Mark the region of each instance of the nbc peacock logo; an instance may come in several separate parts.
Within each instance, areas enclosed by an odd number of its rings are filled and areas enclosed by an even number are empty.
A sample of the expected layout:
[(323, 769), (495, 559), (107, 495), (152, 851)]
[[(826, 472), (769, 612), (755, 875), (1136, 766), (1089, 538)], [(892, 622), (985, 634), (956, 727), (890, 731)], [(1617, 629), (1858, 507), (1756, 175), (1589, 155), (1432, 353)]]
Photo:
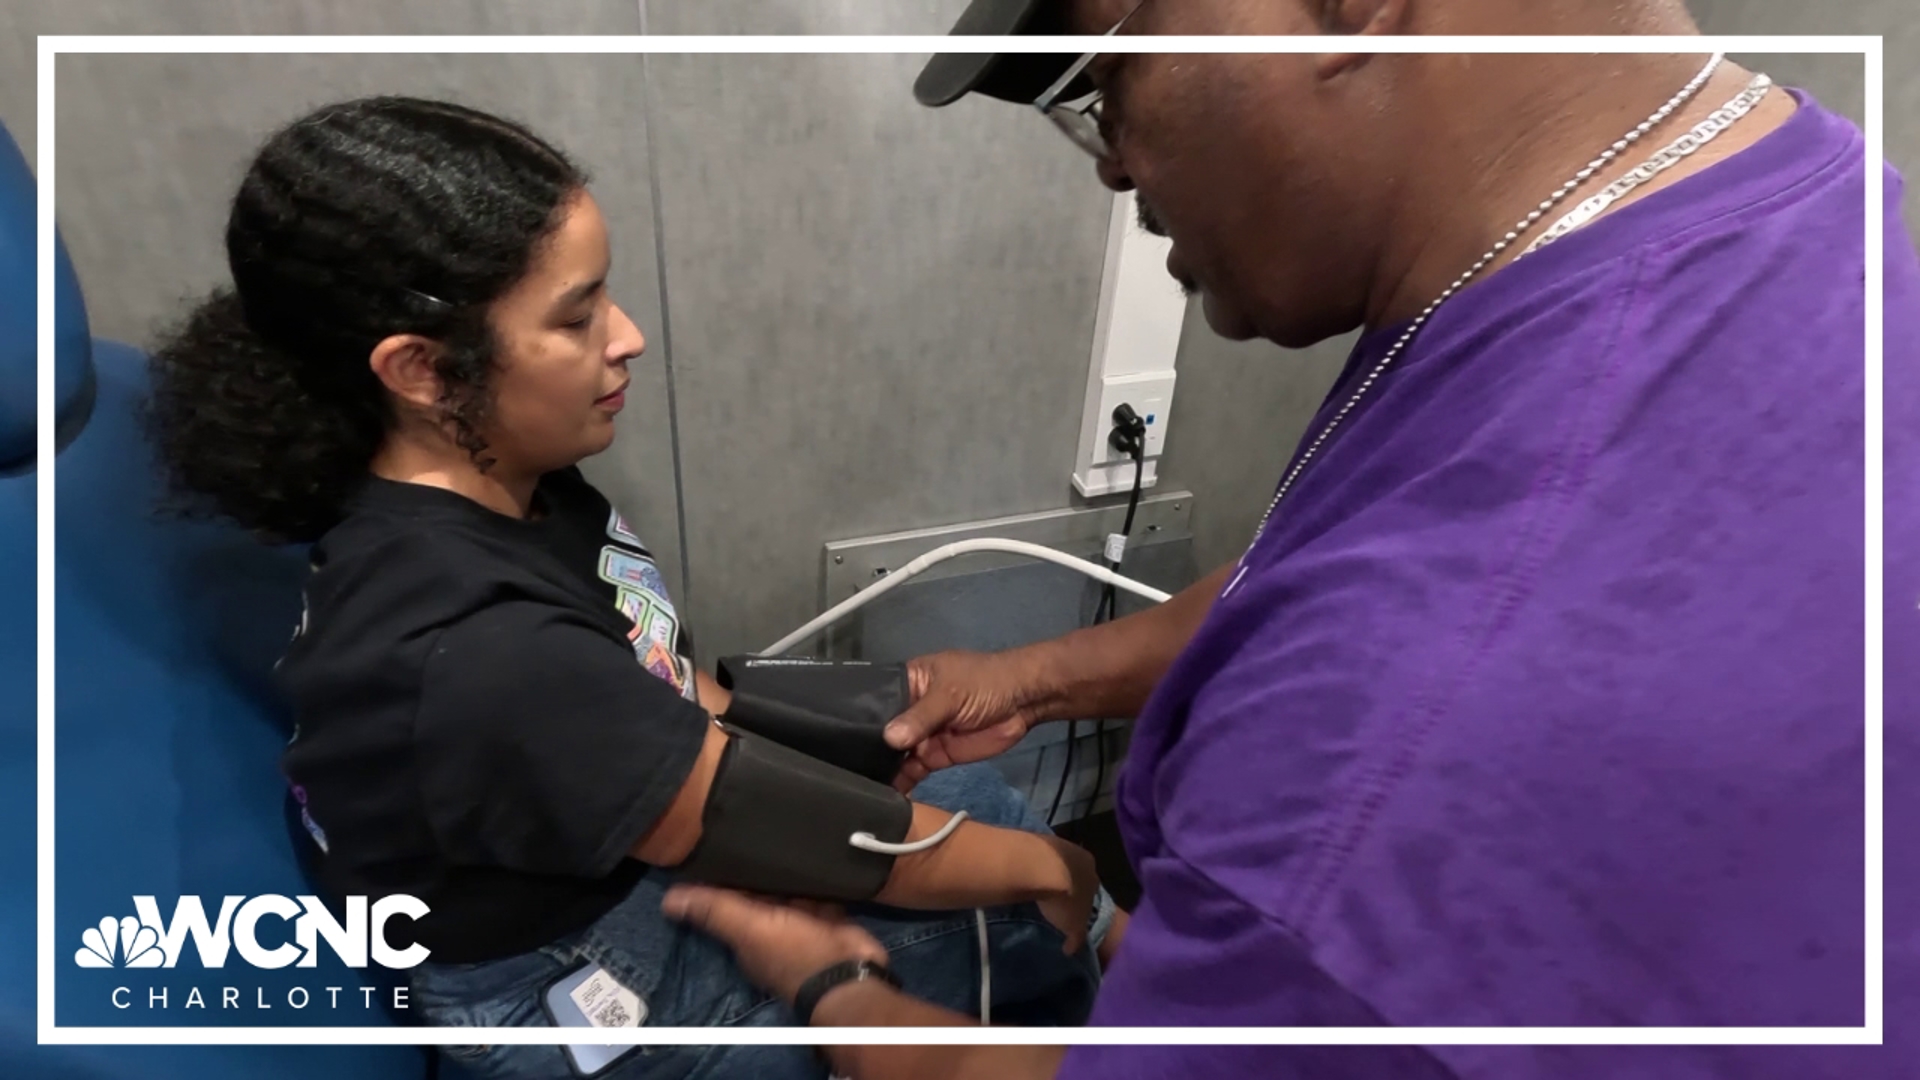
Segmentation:
[(82, 935), (82, 945), (75, 955), (76, 962), (83, 968), (156, 968), (164, 966), (166, 958), (161, 948), (160, 936), (153, 928), (130, 916), (116, 920), (110, 916), (102, 919), (98, 926), (87, 928)]

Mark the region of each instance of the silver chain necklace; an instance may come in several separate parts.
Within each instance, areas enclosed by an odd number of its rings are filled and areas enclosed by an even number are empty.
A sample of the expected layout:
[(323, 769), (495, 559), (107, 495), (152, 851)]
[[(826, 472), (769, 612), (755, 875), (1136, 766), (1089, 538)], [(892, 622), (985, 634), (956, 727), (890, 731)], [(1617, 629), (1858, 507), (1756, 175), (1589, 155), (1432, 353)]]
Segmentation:
[(1688, 157), (1748, 113), (1763, 100), (1773, 85), (1767, 74), (1757, 74), (1743, 91), (1640, 165), (1579, 204), (1542, 233), (1522, 252), (1524, 256), (1582, 227), (1627, 194)]
[(1574, 191), (1688, 101), (1704, 86), (1725, 57), (1715, 52), (1697, 76), (1644, 121), (1606, 149), (1521, 220), (1418, 315), (1324, 427), (1285, 476), (1260, 523), (1248, 548), (1259, 541), (1286, 493), (1344, 419), (1440, 306), (1507, 250), (1528, 230)]

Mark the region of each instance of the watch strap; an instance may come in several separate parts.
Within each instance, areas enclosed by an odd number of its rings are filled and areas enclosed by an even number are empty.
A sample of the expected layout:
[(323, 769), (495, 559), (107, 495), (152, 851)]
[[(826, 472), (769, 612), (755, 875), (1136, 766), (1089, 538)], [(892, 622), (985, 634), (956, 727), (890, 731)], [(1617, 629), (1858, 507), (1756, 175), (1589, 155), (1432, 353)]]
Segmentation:
[(823, 997), (832, 990), (847, 983), (876, 979), (897, 989), (901, 988), (901, 980), (883, 964), (868, 960), (851, 960), (832, 965), (809, 977), (800, 987), (795, 998), (793, 1009), (800, 1026), (810, 1026), (815, 1009)]

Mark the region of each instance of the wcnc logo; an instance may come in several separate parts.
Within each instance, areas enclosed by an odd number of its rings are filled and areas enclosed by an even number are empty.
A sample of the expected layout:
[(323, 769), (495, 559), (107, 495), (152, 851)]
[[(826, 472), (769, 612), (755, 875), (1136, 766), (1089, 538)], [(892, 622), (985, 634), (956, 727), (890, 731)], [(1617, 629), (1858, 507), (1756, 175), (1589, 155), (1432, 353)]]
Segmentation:
[[(394, 970), (413, 968), (427, 959), (431, 951), (417, 943), (397, 950), (387, 942), (387, 924), (395, 918), (418, 919), (430, 912), (427, 904), (409, 895), (390, 895), (371, 902), (364, 896), (346, 898), (338, 919), (316, 896), (223, 896), (216, 916), (210, 920), (200, 896), (179, 896), (170, 919), (163, 919), (155, 896), (133, 896), (135, 916), (107, 917), (83, 931), (74, 963), (86, 969), (174, 969), (190, 941), (203, 969), (225, 968), (230, 952), (255, 969), (316, 968), (322, 941), (348, 968), (365, 969), (370, 963)], [(291, 925), (290, 941), (284, 930), (268, 938), (281, 942), (270, 947), (261, 943), (261, 924), (268, 919)], [(113, 988), (112, 1001), (117, 1008), (131, 1007), (134, 991), (125, 986)], [(221, 987), (222, 1008), (240, 1008), (238, 987)], [(293, 987), (287, 1001), (294, 1008), (305, 1008), (311, 996), (305, 988)], [(149, 1007), (167, 1008), (168, 996), (165, 987), (148, 990)], [(206, 1007), (198, 987), (187, 997), (186, 1008)], [(403, 987), (395, 987), (395, 1008), (406, 1008)], [(271, 1008), (262, 991), (256, 990), (257, 1008)], [(336, 1006), (341, 987), (326, 987)], [(371, 1006), (372, 987), (357, 987)]]
[[(323, 939), (348, 968), (366, 968), (371, 961), (389, 969), (408, 969), (426, 960), (430, 950), (417, 944), (396, 951), (386, 942), (385, 924), (395, 916), (417, 919), (429, 913), (427, 904), (409, 895), (390, 895), (370, 903), (365, 896), (347, 898), (342, 923), (316, 897), (303, 895), (296, 898), (270, 894), (252, 897), (226, 896), (211, 924), (200, 896), (180, 896), (171, 920), (162, 920), (155, 896), (132, 897), (137, 917), (107, 918), (82, 933), (82, 947), (74, 954), (77, 965), (89, 968), (174, 968), (190, 935), (202, 967), (223, 968), (231, 949), (250, 966), (265, 969), (317, 966), (318, 942)], [(268, 917), (293, 923), (293, 940), (268, 949), (257, 939), (259, 924)]]

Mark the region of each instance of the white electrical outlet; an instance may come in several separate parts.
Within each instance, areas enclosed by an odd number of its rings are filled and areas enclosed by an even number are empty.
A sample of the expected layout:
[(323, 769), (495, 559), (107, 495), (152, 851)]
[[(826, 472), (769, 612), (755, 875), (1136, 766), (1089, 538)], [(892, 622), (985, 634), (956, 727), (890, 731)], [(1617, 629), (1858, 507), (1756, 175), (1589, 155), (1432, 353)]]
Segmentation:
[(1161, 455), (1176, 376), (1172, 370), (1110, 377), (1104, 379), (1098, 413), (1104, 424), (1091, 463), (1095, 465), (1130, 461), (1130, 456), (1114, 449), (1106, 438), (1112, 428), (1112, 414), (1122, 403), (1130, 405), (1146, 424), (1146, 440), (1143, 456), (1151, 459)]

